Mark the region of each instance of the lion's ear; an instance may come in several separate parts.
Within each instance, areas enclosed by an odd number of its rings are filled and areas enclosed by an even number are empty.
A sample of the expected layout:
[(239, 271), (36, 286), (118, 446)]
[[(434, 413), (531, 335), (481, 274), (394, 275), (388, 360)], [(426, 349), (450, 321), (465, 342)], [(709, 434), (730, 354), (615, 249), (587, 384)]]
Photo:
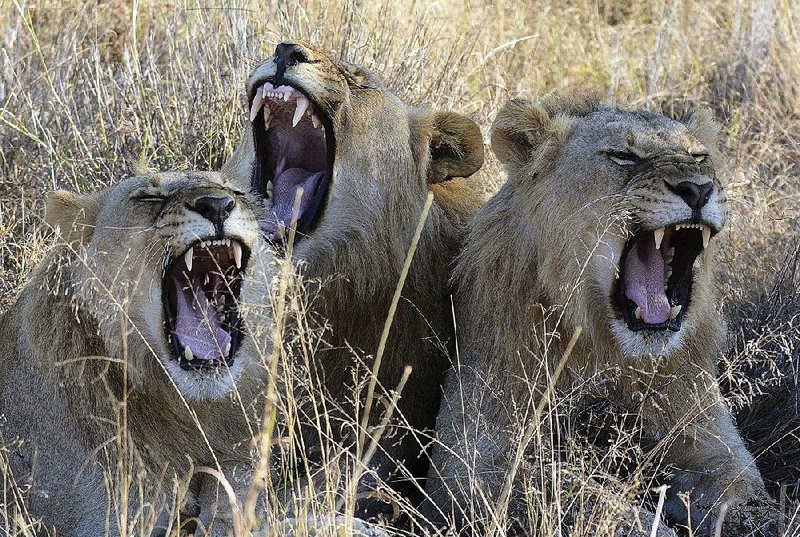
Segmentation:
[(493, 151), (503, 164), (523, 164), (530, 159), (533, 151), (547, 139), (550, 131), (551, 117), (540, 104), (521, 99), (513, 99), (505, 104), (498, 113), (491, 127), (491, 143)]
[(58, 190), (49, 195), (46, 202), (45, 219), (47, 223), (61, 234), (66, 241), (87, 244), (91, 239), (94, 229), (99, 206), (99, 194), (82, 195), (63, 190)]
[(428, 172), (428, 183), (433, 184), (442, 182), (455, 177), (468, 177), (480, 169), (484, 161), (484, 148), (483, 139), (480, 129), (476, 123), (464, 116), (453, 112), (441, 112), (435, 114), (431, 125), (430, 148), (430, 166)]
[(716, 120), (712, 111), (706, 108), (700, 108), (694, 110), (681, 120), (687, 127), (690, 133), (706, 146), (710, 150), (714, 150), (718, 149), (721, 129), (721, 124)]

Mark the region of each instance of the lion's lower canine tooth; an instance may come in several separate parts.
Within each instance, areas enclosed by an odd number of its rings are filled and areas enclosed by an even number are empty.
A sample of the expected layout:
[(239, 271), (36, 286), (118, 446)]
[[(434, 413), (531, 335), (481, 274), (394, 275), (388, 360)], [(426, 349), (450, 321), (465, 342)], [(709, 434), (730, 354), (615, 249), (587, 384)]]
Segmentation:
[(193, 256), (193, 246), (186, 251), (184, 259), (188, 271), (191, 272), (192, 268)]
[(228, 342), (224, 350), (223, 349), (223, 354), (226, 358), (227, 357), (230, 355), (231, 348), (231, 344), (232, 343)]
[(654, 231), (655, 245), (657, 250), (660, 249), (661, 244), (665, 233), (665, 228), (662, 227), (655, 230)]
[(634, 312), (634, 315), (636, 319), (641, 320), (642, 318), (642, 312), (641, 307), (638, 307), (638, 305)]
[(189, 347), (187, 345), (184, 349), (184, 356), (186, 360), (191, 362), (194, 358), (193, 354)]
[(271, 117), (271, 110), (269, 106), (270, 105), (265, 105), (263, 109), (264, 125), (264, 129), (267, 130), (269, 129)]
[(679, 305), (671, 307), (670, 312), (670, 319), (675, 319), (680, 313), (682, 309), (682, 305)]
[(320, 128), (321, 124), (321, 122), (317, 116), (316, 114), (312, 114), (311, 117), (312, 124), (314, 129)]
[(237, 269), (241, 269), (242, 261), (242, 248), (240, 244), (235, 240), (231, 245), (233, 251), (235, 263)]
[(296, 108), (294, 113), (292, 125), (296, 127), (308, 107), (309, 103), (308, 99), (304, 96), (300, 95), (296, 101)]
[(703, 246), (704, 250), (708, 246), (710, 239), (711, 234), (711, 230), (710, 226), (706, 225), (702, 225), (702, 229), (701, 230), (702, 234)]

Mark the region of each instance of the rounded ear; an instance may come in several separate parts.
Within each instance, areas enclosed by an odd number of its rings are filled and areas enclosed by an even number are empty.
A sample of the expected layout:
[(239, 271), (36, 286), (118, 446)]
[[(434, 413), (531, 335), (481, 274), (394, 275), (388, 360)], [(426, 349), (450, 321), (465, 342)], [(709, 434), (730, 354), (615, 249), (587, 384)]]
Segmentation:
[(550, 129), (551, 118), (547, 111), (539, 103), (535, 103), (522, 99), (513, 99), (505, 104), (498, 113), (491, 127), (491, 143), (493, 151), (501, 162), (506, 165), (513, 164), (521, 165), (529, 160), (534, 149), (546, 140)]
[(65, 241), (72, 243), (87, 244), (91, 239), (95, 226), (96, 218), (100, 206), (99, 193), (82, 195), (63, 190), (58, 190), (48, 195), (46, 203), (45, 220), (49, 225), (55, 229), (57, 234), (61, 234)]
[(706, 108), (700, 108), (694, 110), (681, 120), (687, 127), (690, 133), (706, 146), (710, 150), (717, 150), (719, 146), (719, 140), (721, 129), (721, 124), (716, 120), (712, 111)]
[(434, 113), (430, 127), (430, 164), (428, 172), (428, 183), (435, 184), (456, 177), (468, 177), (480, 169), (484, 161), (484, 147), (482, 134), (477, 124), (463, 115), (452, 112)]

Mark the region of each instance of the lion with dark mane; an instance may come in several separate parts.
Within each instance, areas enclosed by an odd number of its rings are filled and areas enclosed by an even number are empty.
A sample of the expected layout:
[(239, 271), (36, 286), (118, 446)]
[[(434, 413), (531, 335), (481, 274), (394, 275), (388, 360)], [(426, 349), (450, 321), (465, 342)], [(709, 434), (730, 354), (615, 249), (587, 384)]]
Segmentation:
[[(352, 423), (361, 420), (354, 400), (353, 367), (362, 359), (370, 368), (378, 349), (385, 319), (428, 192), (433, 191), (434, 201), (417, 246), (378, 374), (378, 383), (386, 392), (398, 386), (406, 366), (413, 368), (396, 411), (411, 429), (421, 432), (434, 426), (453, 331), (447, 276), (465, 225), (481, 201), (481, 189), (462, 179), (476, 172), (483, 163), (483, 141), (478, 125), (460, 114), (408, 107), (367, 69), (332, 58), (318, 48), (300, 42), (285, 42), (249, 76), (246, 92), (250, 123), (243, 141), (224, 170), (263, 196), (268, 209), (260, 224), (264, 234), (279, 247), (284, 244), (296, 207), (297, 234), (293, 255), (307, 282), (325, 282), (312, 294), (311, 315), (329, 323), (325, 348), (315, 351), (313, 367), (329, 399), (342, 411), (323, 410), (328, 419)], [(424, 477), (423, 445), (419, 437), (408, 434), (382, 442), (369, 467), (381, 480), (408, 481), (409, 474)], [(304, 435), (305, 454), (319, 452), (320, 434), (312, 425)], [(335, 427), (333, 434), (342, 446), (352, 445), (352, 438)], [(377, 423), (385, 406), (377, 404), (369, 423)], [(368, 490), (374, 485), (366, 478), (361, 489)]]
[(209, 535), (227, 536), (232, 524), (230, 509), (217, 509), (217, 478), (202, 473), (190, 480), (193, 467), (212, 467), (245, 493), (250, 472), (251, 426), (257, 428), (264, 353), (269, 351), (269, 343), (257, 345), (249, 327), (269, 327), (270, 315), (260, 305), (269, 286), (271, 258), (258, 233), (257, 201), (214, 172), (174, 172), (132, 177), (95, 193), (79, 195), (59, 190), (48, 201), (46, 218), (61, 239), (32, 274), (14, 306), (0, 320), (0, 410), (3, 414), (2, 438), (14, 480), (29, 485), (26, 512), (63, 537), (122, 533), (122, 524), (131, 535), (158, 535), (175, 526), (178, 509), (185, 502), (183, 515), (198, 517)]
[[(697, 535), (714, 531), (723, 504), (728, 508), (722, 531), (740, 536), (749, 523), (769, 524), (772, 517), (761, 478), (718, 389), (715, 364), (725, 343), (725, 325), (719, 313), (714, 276), (718, 232), (725, 226), (727, 206), (724, 187), (717, 173), (721, 158), (717, 149), (718, 127), (707, 112), (697, 111), (681, 122), (656, 114), (604, 105), (591, 96), (555, 96), (534, 103), (516, 99), (503, 106), (492, 127), (492, 148), (509, 173), (507, 182), (476, 216), (454, 272), (455, 301), (459, 332), (460, 361), (449, 375), (437, 427), (440, 444), (435, 448), (428, 487), (438, 519), (453, 519), (458, 527), (488, 514), (503, 490), (520, 439), (536, 414), (577, 327), (583, 330), (553, 387), (560, 394), (600, 376), (600, 397), (641, 420), (642, 437), (655, 456), (671, 468), (665, 512), (674, 523), (692, 526)], [(507, 514), (525, 528), (526, 502), (513, 488)], [(690, 511), (682, 501), (688, 494)]]

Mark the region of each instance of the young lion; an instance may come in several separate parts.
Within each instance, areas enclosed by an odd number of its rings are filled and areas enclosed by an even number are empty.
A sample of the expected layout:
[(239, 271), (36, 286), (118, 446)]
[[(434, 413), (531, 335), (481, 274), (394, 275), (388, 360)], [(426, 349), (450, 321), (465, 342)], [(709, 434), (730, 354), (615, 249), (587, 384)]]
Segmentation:
[[(751, 500), (766, 500), (761, 478), (735, 426), (717, 386), (715, 363), (726, 336), (713, 281), (716, 235), (724, 226), (727, 208), (724, 188), (717, 174), (716, 124), (701, 110), (682, 123), (646, 111), (628, 111), (600, 104), (596, 99), (549, 96), (536, 103), (516, 99), (503, 106), (492, 127), (492, 148), (507, 168), (509, 180), (475, 217), (454, 273), (460, 363), (449, 375), (436, 431), (442, 444), (434, 449), (428, 490), (442, 517), (454, 517), (458, 526), (487, 512), (503, 489), (520, 438), (529, 439), (525, 432), (577, 326), (583, 330), (556, 384), (556, 394), (599, 376), (604, 398), (641, 419), (643, 433), (652, 442), (653, 454), (673, 467), (665, 510), (673, 522), (688, 524), (689, 515), (679, 495), (686, 492), (691, 500), (691, 523), (696, 533), (714, 530), (721, 504), (728, 504), (725, 529), (738, 536), (743, 529), (735, 523), (751, 516), (760, 523), (761, 510), (748, 511)], [(526, 506), (513, 488), (508, 514), (525, 525)]]
[[(46, 219), (64, 238), (35, 270), (12, 309), (0, 319), (0, 411), (3, 415), (2, 439), (16, 484), (29, 483), (27, 511), (62, 536), (118, 534), (123, 523), (132, 535), (161, 534), (173, 522), (170, 513), (179, 498), (173, 489), (199, 465), (221, 471), (233, 484), (244, 487), (249, 468), (251, 437), (249, 421), (258, 410), (263, 351), (246, 328), (269, 325), (269, 316), (259, 309), (245, 306), (263, 302), (272, 259), (262, 245), (252, 201), (217, 173), (173, 173), (134, 177), (93, 194), (79, 195), (59, 190), (48, 199)], [(213, 519), (217, 481), (209, 475), (194, 478), (188, 491), (190, 507), (213, 535), (227, 535), (231, 519)]]
[[(396, 389), (407, 365), (413, 367), (396, 411), (415, 430), (433, 429), (453, 334), (447, 274), (465, 225), (481, 202), (480, 190), (463, 179), (482, 167), (484, 143), (478, 126), (460, 114), (407, 107), (376, 76), (361, 67), (331, 59), (325, 52), (304, 43), (279, 43), (274, 54), (255, 69), (247, 84), (250, 128), (225, 170), (266, 198), (268, 209), (261, 222), (262, 231), (274, 242), (281, 244), (291, 221), (296, 192), (301, 188), (294, 256), (308, 282), (324, 282), (313, 294), (309, 317), (329, 323), (325, 347), (314, 352), (312, 377), (318, 379), (327, 398), (308, 398), (329, 405), (316, 411), (302, 410), (307, 416), (322, 415), (325, 423), (335, 423), (329, 434), (308, 426), (303, 437), (305, 455), (321, 453), (322, 435), (342, 446), (352, 447), (351, 423), (359, 421), (362, 404), (354, 400), (354, 366), (361, 361), (371, 368), (390, 305), (428, 191), (435, 196), (406, 281), (378, 374), (379, 390)], [(426, 469), (415, 469), (423, 450), (419, 436), (405, 435), (398, 439), (397, 431), (385, 434), (370, 466), (382, 480), (398, 476), (398, 484), (410, 477), (399, 468), (404, 464), (422, 478)], [(372, 424), (380, 420), (385, 404), (373, 405)], [(364, 480), (362, 491), (373, 489), (374, 481)]]

